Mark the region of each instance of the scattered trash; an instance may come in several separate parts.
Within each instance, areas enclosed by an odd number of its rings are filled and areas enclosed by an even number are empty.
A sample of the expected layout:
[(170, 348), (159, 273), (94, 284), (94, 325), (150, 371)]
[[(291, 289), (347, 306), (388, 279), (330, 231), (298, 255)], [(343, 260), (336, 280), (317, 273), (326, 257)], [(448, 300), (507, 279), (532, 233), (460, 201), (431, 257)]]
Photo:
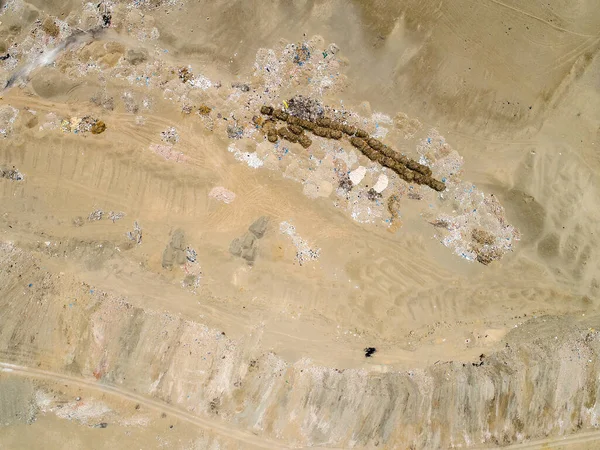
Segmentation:
[(138, 244), (140, 244), (142, 240), (142, 230), (140, 226), (136, 220), (134, 223), (134, 227), (133, 231), (126, 232), (126, 236), (131, 240)]
[(189, 115), (193, 113), (195, 108), (194, 107), (193, 105), (185, 104), (183, 105), (181, 110), (183, 114)]
[(367, 198), (371, 201), (376, 201), (381, 199), (382, 198), (382, 194), (378, 192), (373, 188), (370, 188), (367, 192)]
[(242, 138), (243, 134), (243, 128), (239, 126), (235, 125), (229, 125), (227, 128), (227, 134), (229, 139), (238, 139)]
[(197, 253), (195, 250), (188, 246), (186, 249), (186, 258), (189, 262), (193, 262), (192, 263), (197, 261)]
[(234, 201), (236, 196), (233, 192), (228, 190), (223, 187), (219, 186), (211, 189), (208, 195), (210, 197), (223, 202), (224, 203), (228, 204)]
[(353, 187), (354, 186), (348, 174), (344, 173), (341, 177), (340, 175), (338, 186), (340, 188), (346, 192), (349, 192)]
[(73, 117), (69, 119), (63, 119), (60, 126), (61, 130), (65, 133), (84, 134), (88, 132), (92, 132), (92, 134), (100, 134), (106, 130), (106, 126), (104, 122), (94, 118), (90, 116), (84, 116), (83, 118)]
[(89, 214), (88, 219), (88, 221), (98, 221), (102, 219), (104, 214), (104, 212), (100, 209), (98, 209)]
[(377, 351), (376, 348), (372, 347), (368, 347), (364, 349), (365, 355), (365, 357), (372, 357), (373, 354)]
[(183, 83), (187, 83), (192, 81), (194, 77), (190, 67), (183, 67), (179, 68), (178, 73), (180, 79)]
[(96, 428), (107, 428), (108, 426), (109, 425), (105, 422), (104, 422), (97, 424), (93, 427)]
[(286, 111), (290, 114), (301, 119), (313, 122), (324, 116), (325, 112), (324, 108), (321, 102), (313, 98), (301, 95), (297, 95), (287, 101), (287, 106)]
[(176, 162), (184, 162), (188, 159), (182, 152), (174, 150), (172, 144), (152, 144), (149, 146), (149, 150), (167, 160), (172, 160)]
[(118, 220), (124, 217), (125, 215), (126, 214), (122, 212), (118, 212), (110, 211), (108, 215), (108, 217), (113, 223)]
[(14, 167), (11, 169), (4, 169), (0, 168), (0, 178), (3, 178), (8, 179), (14, 181), (21, 181), (24, 179), (24, 175)]
[[(208, 78), (202, 75), (199, 75), (190, 81), (190, 84), (194, 87), (199, 88), (205, 90), (211, 88), (213, 84)], [(218, 81), (214, 86), (218, 88), (220, 87), (220, 83)]]
[(303, 43), (295, 47), (295, 52), (293, 57), (293, 61), (300, 66), (304, 64), (310, 59), (311, 53), (309, 48), (306, 43)]
[(166, 130), (162, 132), (161, 133), (161, 140), (168, 143), (172, 144), (176, 144), (179, 140), (179, 135), (174, 127), (171, 127)]
[(250, 87), (246, 84), (242, 83), (239, 83), (235, 82), (237, 83), (232, 83), (232, 87), (235, 88), (236, 88), (243, 92), (248, 92), (250, 91)]
[(228, 147), (228, 151), (234, 154), (234, 156), (237, 160), (246, 162), (249, 167), (256, 168), (263, 166), (263, 162), (260, 158), (256, 152), (243, 152), (237, 149), (234, 143)]
[(455, 185), (451, 192), (451, 203), (448, 207), (452, 212), (438, 214), (428, 222), (435, 226), (436, 236), (446, 246), (454, 249), (454, 253), (470, 261), (477, 261), (485, 265), (502, 258), (507, 252), (512, 251), (513, 242), (520, 240), (520, 234), (513, 226), (506, 223), (504, 209), (493, 194), (488, 195), (478, 191), (472, 184), (463, 182)]
[(285, 221), (280, 223), (280, 229), (281, 233), (286, 234), (291, 237), (293, 243), (296, 248), (296, 259), (301, 266), (306, 262), (318, 259), (320, 255), (320, 249), (313, 249), (309, 246), (307, 242), (302, 239), (296, 232), (296, 227)]

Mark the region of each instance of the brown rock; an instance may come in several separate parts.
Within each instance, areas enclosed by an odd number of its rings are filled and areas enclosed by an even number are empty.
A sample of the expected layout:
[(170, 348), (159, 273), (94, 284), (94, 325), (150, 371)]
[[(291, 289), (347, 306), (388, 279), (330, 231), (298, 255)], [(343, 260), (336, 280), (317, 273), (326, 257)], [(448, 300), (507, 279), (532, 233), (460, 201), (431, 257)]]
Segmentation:
[(278, 109), (277, 109), (273, 111), (273, 116), (280, 120), (284, 121), (288, 121), (287, 120), (289, 116), (285, 111)]
[(328, 131), (330, 131), (326, 128), (320, 127), (316, 127), (313, 131), (314, 134), (320, 137), (328, 137), (329, 135)]
[(92, 126), (90, 130), (92, 133), (93, 134), (99, 134), (103, 133), (106, 129), (106, 125), (103, 121), (97, 120)]
[(440, 192), (444, 191), (446, 188), (446, 184), (438, 180), (431, 178), (429, 180), (428, 186), (437, 191)]
[(368, 139), (369, 135), (367, 132), (361, 129), (357, 129), (357, 130), (355, 133), (356, 136), (363, 139)]
[(273, 108), (265, 105), (261, 107), (260, 112), (265, 115), (272, 115), (273, 113)]
[(405, 164), (409, 169), (413, 170), (413, 171), (418, 169), (420, 165), (415, 161), (411, 159), (408, 159), (407, 163)]
[(298, 142), (298, 136), (291, 132), (285, 127), (281, 127), (278, 131), (278, 135), (283, 138), (293, 143)]
[(383, 144), (378, 140), (373, 138), (369, 138), (367, 142), (374, 149), (379, 151), (383, 146)]
[(427, 177), (422, 174), (418, 172), (413, 172), (413, 179), (415, 183), (420, 184), (425, 184), (428, 179), (427, 178)]
[(298, 141), (302, 147), (307, 148), (312, 144), (312, 141), (307, 135), (303, 134), (298, 137)]
[(345, 134), (352, 136), (357, 132), (357, 128), (353, 126), (347, 125), (343, 125), (342, 130)]
[(307, 120), (301, 119), (300, 120), (300, 126), (301, 126), (305, 129), (312, 131), (316, 128), (316, 124)]
[(396, 152), (392, 149), (386, 145), (382, 145), (381, 149), (378, 150), (385, 155), (396, 160)]
[(385, 166), (388, 167), (392, 168), (395, 166), (396, 162), (395, 160), (384, 155), (381, 156), (382, 160)]
[(418, 168), (415, 170), (427, 177), (431, 177), (432, 173), (431, 169), (428, 166), (422, 165), (420, 163), (419, 168)]
[(359, 148), (359, 149), (364, 147), (366, 144), (366, 142), (364, 140), (357, 137), (352, 137), (350, 140), (351, 144), (355, 147)]
[(331, 124), (331, 119), (326, 117), (321, 117), (323, 118), (317, 118), (316, 123), (318, 126), (326, 128), (329, 128)]
[(329, 137), (333, 139), (339, 140), (342, 136), (342, 132), (338, 130), (330, 129), (329, 130)]
[(288, 125), (288, 130), (293, 133), (297, 135), (299, 135), (303, 133), (303, 128), (297, 125)]
[(398, 153), (396, 153), (395, 159), (400, 163), (406, 166), (408, 165), (409, 159), (403, 155)]

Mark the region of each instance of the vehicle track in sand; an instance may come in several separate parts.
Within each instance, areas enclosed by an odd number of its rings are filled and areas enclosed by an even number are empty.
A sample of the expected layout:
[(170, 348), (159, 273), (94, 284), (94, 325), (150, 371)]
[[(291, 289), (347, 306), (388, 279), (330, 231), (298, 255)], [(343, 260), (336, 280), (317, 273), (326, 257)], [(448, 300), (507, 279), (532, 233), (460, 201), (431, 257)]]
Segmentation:
[(211, 432), (222, 435), (228, 438), (232, 438), (259, 448), (274, 449), (291, 448), (283, 443), (256, 436), (251, 433), (236, 429), (233, 425), (207, 420), (179, 409), (146, 397), (111, 385), (103, 384), (90, 380), (43, 370), (0, 361), (0, 372), (9, 373), (15, 375), (71, 384), (79, 387), (91, 389), (115, 396), (123, 399), (141, 404), (156, 411), (168, 413), (179, 419)]

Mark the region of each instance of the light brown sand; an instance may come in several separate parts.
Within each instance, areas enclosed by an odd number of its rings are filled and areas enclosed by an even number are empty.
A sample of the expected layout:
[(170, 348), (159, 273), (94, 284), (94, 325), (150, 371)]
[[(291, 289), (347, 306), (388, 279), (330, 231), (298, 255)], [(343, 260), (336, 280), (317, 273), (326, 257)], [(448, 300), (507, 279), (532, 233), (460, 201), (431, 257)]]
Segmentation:
[[(0, 416), (0, 448), (33, 448), (42, 441), (46, 448), (330, 448), (441, 448), (532, 443), (530, 448), (541, 448), (547, 438), (557, 448), (595, 448), (598, 406), (600, 249), (598, 170), (600, 98), (597, 85), (600, 16), (593, 1), (387, 1), (262, 3), (231, 2), (156, 1), (107, 3), (113, 15), (111, 28), (95, 40), (68, 47), (51, 66), (36, 67), (1, 96), (0, 108), (14, 107), (19, 113), (0, 139), (0, 167), (15, 167), (26, 177), (21, 182), (0, 178), (0, 364), (18, 366), (0, 377), (0, 404), (30, 405)], [(318, 171), (313, 184), (295, 181), (307, 176), (308, 153), (296, 144), (279, 160), (273, 157), (257, 170), (236, 159), (233, 150), (261, 153), (259, 132), (232, 141), (226, 134), (234, 116), (249, 134), (257, 91), (273, 104), (313, 89), (301, 84), (281, 87), (276, 96), (262, 93), (269, 78), (253, 74), (258, 49), (281, 49), (281, 42), (320, 41), (340, 47), (322, 102), (367, 116), (376, 111), (404, 121), (383, 140), (417, 159), (417, 145), (436, 129), (465, 161), (461, 179), (498, 198), (521, 238), (503, 258), (486, 266), (463, 259), (441, 244), (427, 221), (441, 203), (434, 193), (423, 189), (424, 200), (401, 199), (402, 225), (390, 231), (382, 220), (366, 223), (352, 219), (351, 208), (335, 202), (335, 187)], [(34, 23), (49, 16), (85, 30), (98, 26), (98, 11), (75, 2), (18, 1), (9, 2), (0, 18), (0, 42), (13, 57), (1, 63), (0, 81), (9, 79), (33, 57), (25, 49), (57, 45)], [(62, 408), (40, 406), (40, 396), (60, 390), (66, 403), (78, 396), (103, 401), (110, 409), (105, 430), (57, 412)], [(229, 253), (229, 244), (262, 215), (271, 219), (253, 266)], [(198, 260), (163, 268), (165, 248), (179, 228)], [(103, 120), (108, 130), (100, 135), (62, 133), (60, 119), (87, 115)], [(292, 237), (280, 232), (280, 223), (289, 222), (307, 246), (320, 250), (318, 259), (299, 265)], [(211, 87), (190, 89), (178, 79), (177, 68), (187, 66), (213, 83)], [(183, 104), (213, 107), (208, 117), (180, 112)], [(217, 186), (236, 194), (229, 204), (208, 195)], [(135, 66), (126, 60), (130, 49), (146, 53), (148, 60)], [(138, 221), (144, 236), (139, 244), (125, 237)], [(179, 142), (164, 143), (160, 132), (176, 127)], [(160, 415), (162, 409), (176, 420), (177, 438)], [(231, 87), (232, 82), (250, 83), (249, 95)], [(104, 219), (90, 222), (87, 216), (101, 208)], [(364, 358), (364, 347), (377, 347), (374, 358)], [(395, 180), (385, 194), (407, 186)], [(573, 435), (564, 447), (551, 440)], [(134, 409), (137, 402), (152, 410), (143, 414)], [(126, 214), (113, 223), (108, 211)], [(326, 159), (316, 143), (310, 151)]]

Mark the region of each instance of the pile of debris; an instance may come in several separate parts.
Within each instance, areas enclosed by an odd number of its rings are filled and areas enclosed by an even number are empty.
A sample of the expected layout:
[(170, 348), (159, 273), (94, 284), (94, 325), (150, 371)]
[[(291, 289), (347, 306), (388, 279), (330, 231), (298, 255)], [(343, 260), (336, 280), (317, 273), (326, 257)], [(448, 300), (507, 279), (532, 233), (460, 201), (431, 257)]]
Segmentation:
[(106, 124), (102, 121), (89, 116), (84, 116), (83, 118), (73, 117), (69, 119), (63, 119), (61, 123), (61, 130), (66, 133), (84, 134), (90, 132), (93, 134), (102, 134), (106, 129)]
[(22, 173), (21, 173), (14, 167), (11, 169), (4, 169), (0, 167), (0, 178), (3, 178), (15, 181), (20, 181), (24, 179), (24, 177)]
[[(313, 121), (301, 118), (279, 109), (275, 109), (269, 106), (262, 106), (260, 112), (264, 115), (271, 116), (266, 120), (254, 120), (261, 124), (270, 142), (275, 142), (280, 138), (299, 143), (306, 149), (312, 144), (311, 140), (303, 131), (307, 130), (320, 137), (338, 140), (347, 135), (350, 139), (351, 144), (358, 149), (371, 160), (391, 169), (397, 173), (405, 181), (428, 186), (437, 191), (445, 191), (446, 184), (433, 178), (431, 169), (427, 166), (408, 158), (374, 138), (370, 137), (367, 132), (359, 128), (336, 121), (326, 117), (320, 117)], [(288, 123), (287, 127), (276, 128), (276, 119)]]

